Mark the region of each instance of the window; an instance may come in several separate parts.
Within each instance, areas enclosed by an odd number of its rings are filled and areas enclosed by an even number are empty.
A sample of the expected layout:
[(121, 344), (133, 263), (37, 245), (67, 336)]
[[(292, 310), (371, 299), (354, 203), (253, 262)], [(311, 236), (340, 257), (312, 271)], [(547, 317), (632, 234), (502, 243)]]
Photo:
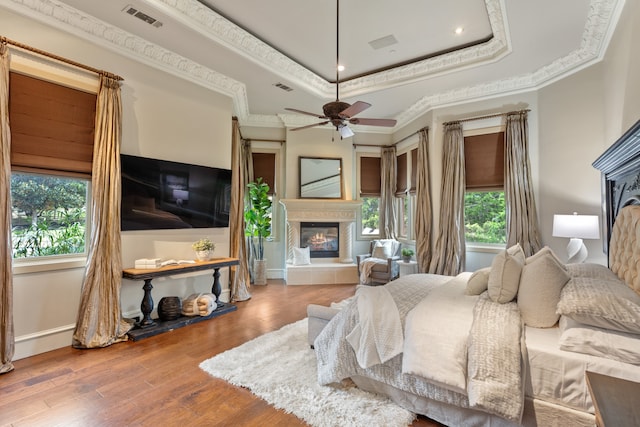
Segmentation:
[(464, 140), (466, 185), (465, 202), (465, 238), (467, 242), (497, 244), (506, 243), (506, 215), (504, 189), (504, 132), (493, 133), (471, 136), (466, 136)]
[(268, 152), (252, 152), (253, 169), (254, 181), (261, 177), (263, 182), (270, 186), (268, 193), (271, 204), (268, 216), (272, 219), (269, 239), (273, 238), (274, 234), (275, 234), (273, 224), (274, 226), (273, 215), (274, 212), (273, 205), (277, 202), (276, 197), (276, 153)]
[(416, 183), (417, 161), (417, 148), (412, 150), (397, 156), (396, 196), (397, 200), (396, 206), (397, 218), (397, 229), (399, 237), (408, 240), (415, 240), (414, 225), (416, 198)]
[(57, 255), (86, 254), (88, 195), (92, 165), (96, 97), (95, 93), (90, 93), (11, 71), (9, 110), (12, 143), (11, 147), (12, 243), (14, 258), (30, 258)]
[(380, 157), (363, 157), (360, 157), (360, 199), (362, 200), (361, 215), (361, 236), (379, 236), (379, 209), (381, 190), (381, 161)]
[(86, 250), (87, 205), (89, 182), (85, 179), (22, 173), (13, 173), (11, 177), (12, 219), (12, 246), (14, 258), (22, 258), (74, 254), (84, 254)]

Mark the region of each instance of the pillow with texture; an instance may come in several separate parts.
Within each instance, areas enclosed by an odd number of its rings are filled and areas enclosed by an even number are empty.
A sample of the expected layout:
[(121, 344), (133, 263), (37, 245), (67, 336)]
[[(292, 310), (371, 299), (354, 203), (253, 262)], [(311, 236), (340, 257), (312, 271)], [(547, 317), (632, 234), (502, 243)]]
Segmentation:
[(393, 256), (393, 240), (379, 240), (376, 241), (372, 255), (373, 258), (385, 259), (389, 258)]
[(310, 264), (310, 251), (309, 247), (299, 248), (294, 246), (293, 251), (293, 265), (299, 266), (300, 265), (306, 265)]
[(640, 296), (619, 279), (604, 279), (596, 277), (572, 277), (562, 290), (561, 296), (557, 309), (558, 314), (567, 316), (578, 322), (592, 326), (640, 335)]
[(486, 267), (477, 270), (471, 275), (467, 283), (466, 295), (479, 295), (488, 289), (488, 283), (491, 267)]
[(606, 266), (600, 264), (590, 263), (571, 263), (565, 265), (571, 277), (587, 277), (604, 279), (619, 280), (618, 276)]
[(546, 328), (554, 326), (560, 317), (556, 312), (557, 305), (563, 288), (570, 278), (565, 266), (557, 257), (550, 248), (545, 247), (532, 256), (527, 258), (523, 267), (517, 297), (517, 302), (522, 318), (526, 325), (539, 328)]
[(489, 296), (494, 302), (505, 303), (512, 301), (517, 296), (524, 258), (524, 254), (519, 244), (517, 244), (508, 249), (503, 251), (496, 255), (492, 263), (488, 281), (488, 290)]
[(638, 335), (604, 329), (593, 326), (582, 324), (566, 316), (562, 316), (559, 323), (561, 333), (559, 343), (561, 350), (574, 352), (612, 359), (622, 362), (636, 365), (640, 365), (640, 338)]

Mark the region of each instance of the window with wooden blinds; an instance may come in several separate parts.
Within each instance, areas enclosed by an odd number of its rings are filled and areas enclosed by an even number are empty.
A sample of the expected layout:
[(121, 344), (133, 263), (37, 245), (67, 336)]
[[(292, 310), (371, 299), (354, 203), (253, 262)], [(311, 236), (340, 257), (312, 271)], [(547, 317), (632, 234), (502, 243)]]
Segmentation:
[(466, 179), (466, 190), (489, 190), (502, 189), (504, 185), (504, 132), (498, 132), (497, 133), (469, 136), (464, 138), (465, 171)]
[(275, 172), (276, 168), (275, 159), (276, 158), (275, 153), (252, 153), (253, 163), (254, 180), (261, 177), (263, 182), (269, 185), (269, 195), (274, 195), (276, 190), (275, 187)]
[(96, 95), (14, 72), (10, 72), (9, 110), (11, 137), (11, 159), (12, 169), (87, 175), (91, 175), (93, 153), (96, 99)]
[(417, 180), (418, 148), (411, 150), (411, 164), (410, 191), (411, 194), (415, 194), (417, 186)]
[(381, 161), (380, 157), (360, 157), (360, 197), (379, 197), (381, 193)]
[(407, 186), (407, 175), (408, 171), (407, 164), (407, 153), (404, 153), (397, 156), (396, 163), (396, 187), (395, 196), (403, 196), (406, 194)]

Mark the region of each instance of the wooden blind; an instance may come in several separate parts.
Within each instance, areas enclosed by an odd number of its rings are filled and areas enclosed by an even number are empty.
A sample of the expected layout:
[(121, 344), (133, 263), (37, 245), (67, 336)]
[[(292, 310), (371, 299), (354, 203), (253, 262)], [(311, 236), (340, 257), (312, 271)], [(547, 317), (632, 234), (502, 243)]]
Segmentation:
[(381, 193), (381, 161), (380, 157), (360, 157), (360, 197), (380, 197)]
[(465, 170), (467, 190), (491, 190), (504, 188), (504, 132), (464, 137)]
[(411, 167), (410, 190), (411, 195), (416, 193), (417, 183), (418, 148), (415, 149), (411, 150), (411, 163), (412, 167)]
[(275, 172), (276, 168), (275, 159), (275, 153), (252, 153), (253, 163), (254, 180), (261, 177), (263, 182), (269, 185), (269, 195), (273, 195), (276, 193), (275, 184)]
[(96, 95), (14, 72), (10, 72), (9, 110), (11, 137), (11, 167), (18, 170), (32, 170), (91, 175), (92, 165), (96, 103)]
[(407, 164), (407, 152), (397, 156), (396, 167), (397, 176), (396, 177), (396, 187), (395, 196), (403, 196), (406, 194), (407, 186), (407, 175), (408, 171)]

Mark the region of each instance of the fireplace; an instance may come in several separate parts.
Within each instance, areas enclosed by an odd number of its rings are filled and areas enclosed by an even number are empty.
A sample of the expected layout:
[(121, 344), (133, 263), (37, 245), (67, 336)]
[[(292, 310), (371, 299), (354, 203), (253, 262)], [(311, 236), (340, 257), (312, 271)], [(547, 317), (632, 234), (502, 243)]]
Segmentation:
[(335, 258), (339, 257), (339, 222), (300, 222), (300, 247), (310, 247), (310, 258)]

